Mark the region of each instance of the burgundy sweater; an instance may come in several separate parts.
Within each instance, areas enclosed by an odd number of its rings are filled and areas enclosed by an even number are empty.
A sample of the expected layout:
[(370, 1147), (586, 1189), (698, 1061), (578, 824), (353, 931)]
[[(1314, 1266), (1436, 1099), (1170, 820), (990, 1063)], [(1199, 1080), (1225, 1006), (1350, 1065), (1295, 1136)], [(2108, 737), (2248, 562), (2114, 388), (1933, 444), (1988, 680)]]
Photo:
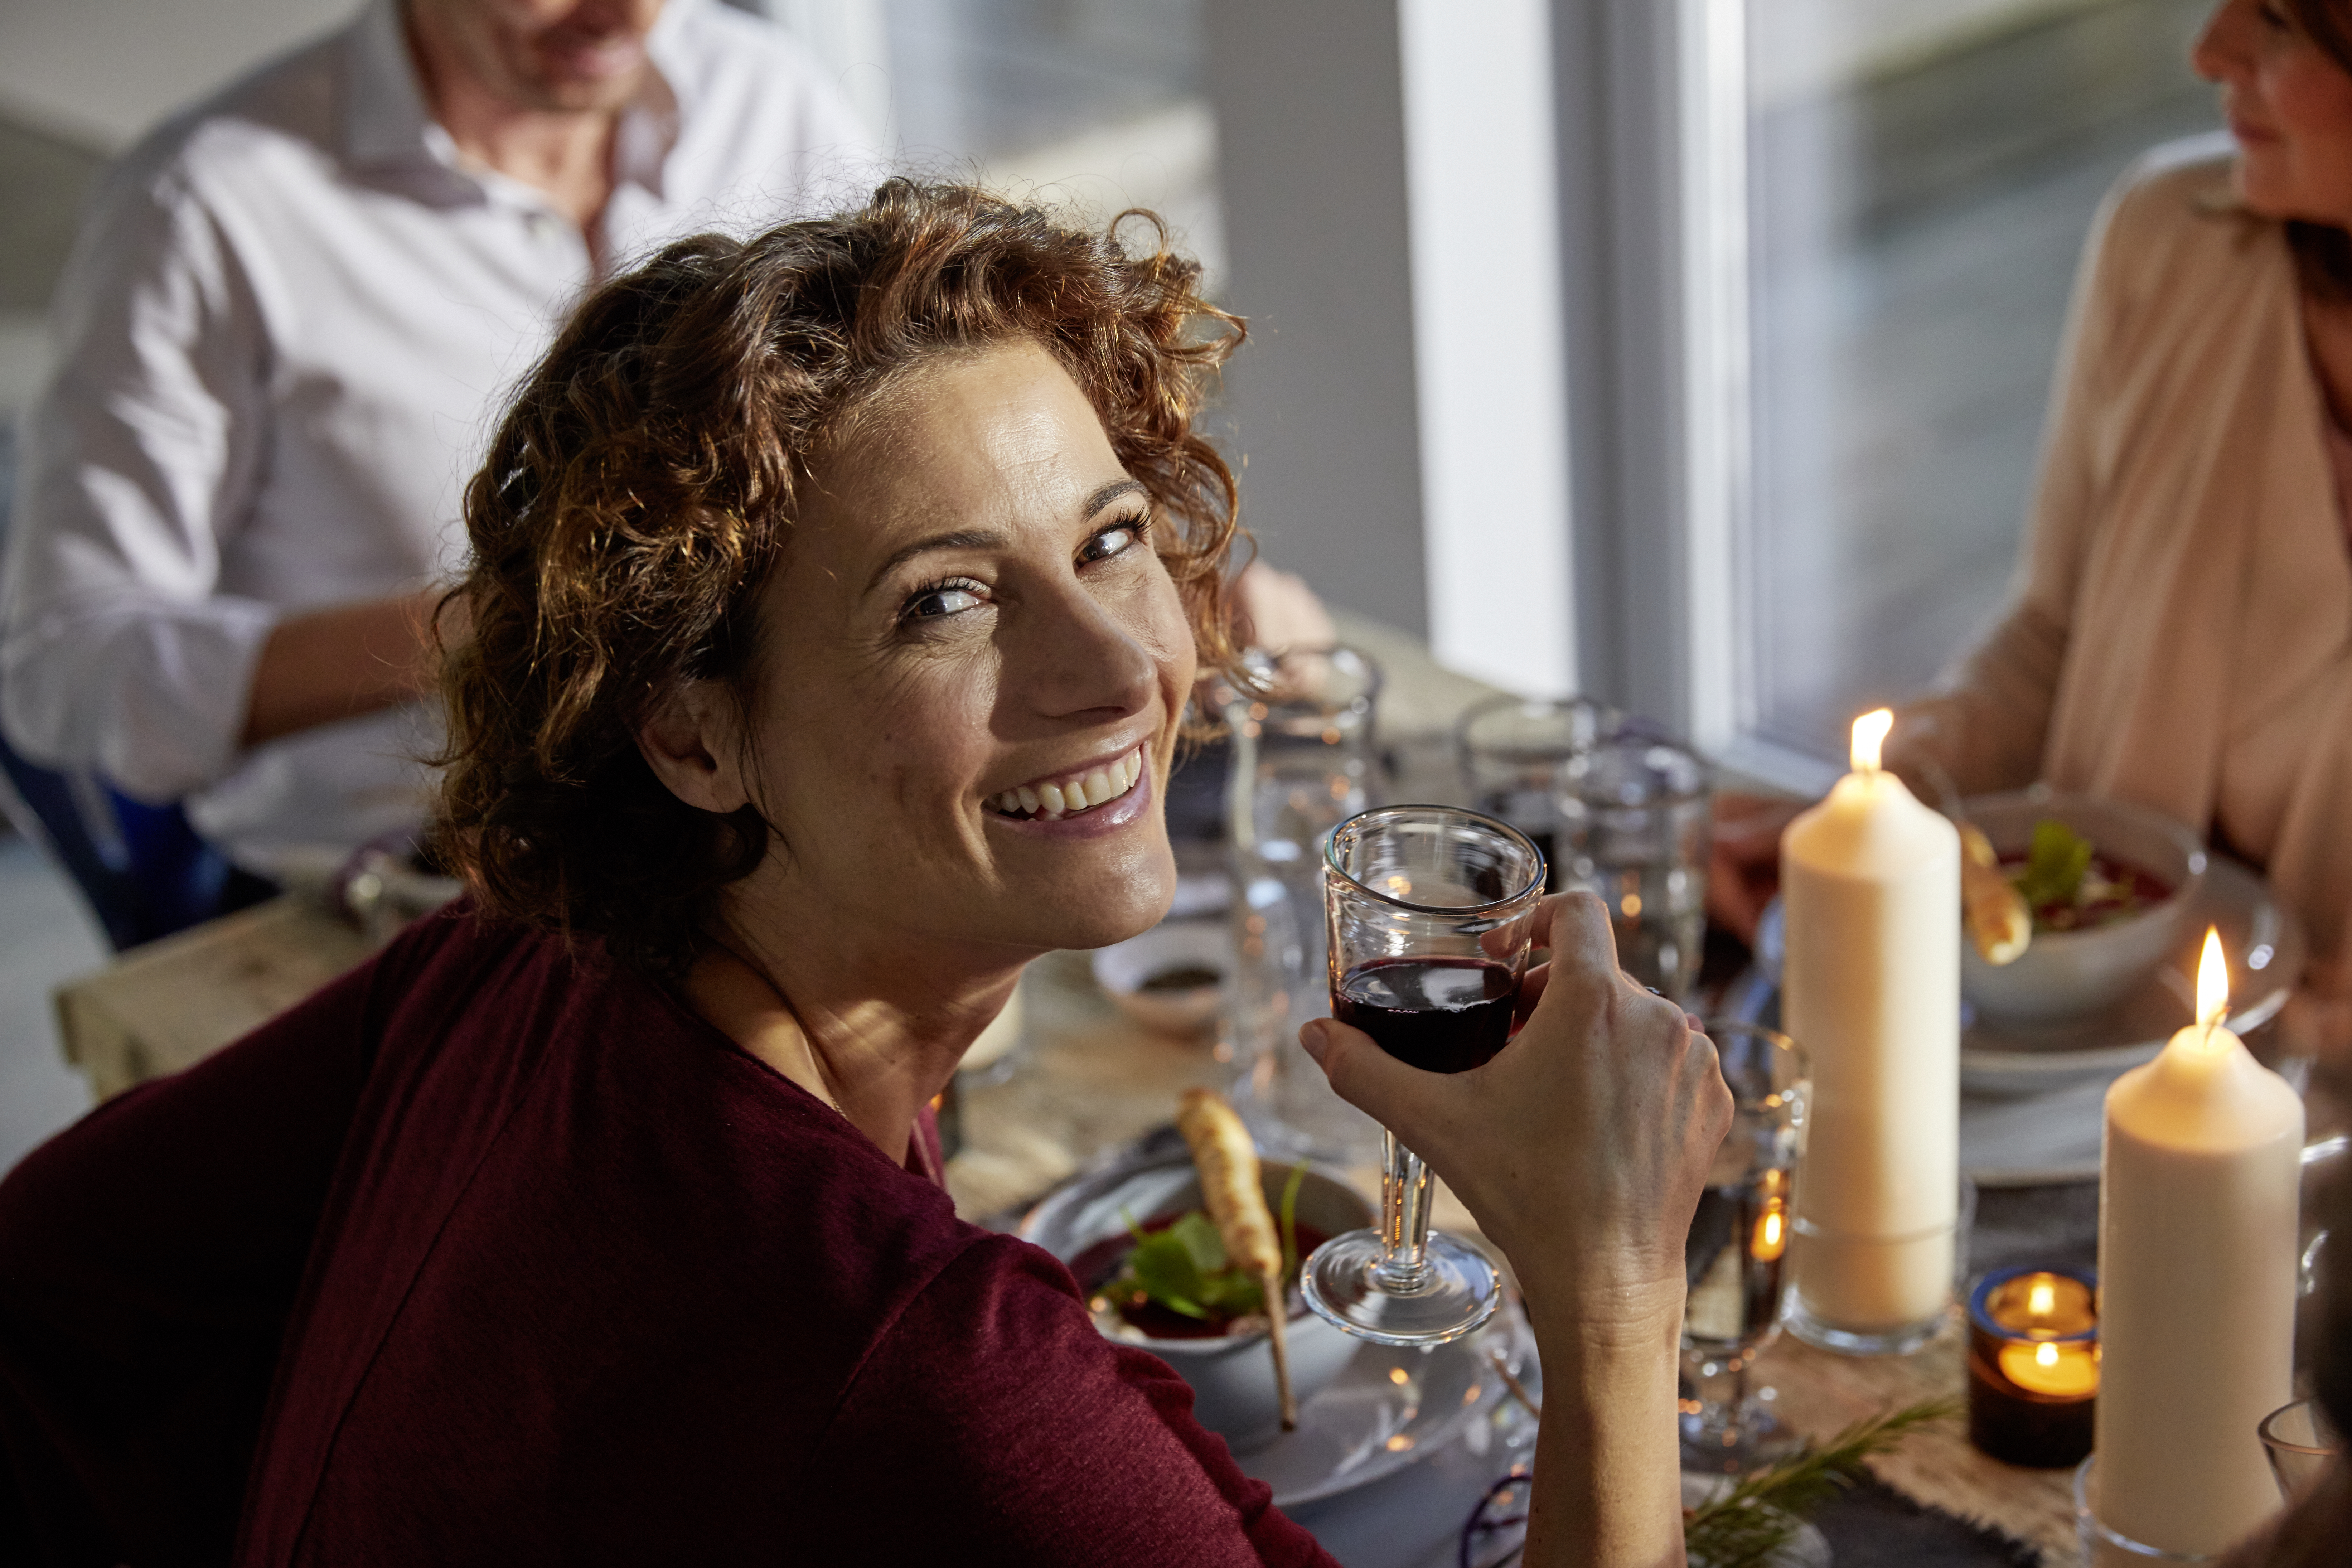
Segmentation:
[(373, 962), (200, 1066), (116, 1099), (26, 1159), (0, 1188), (0, 1559), (68, 1565), (697, 1563), (1329, 1564), (1191, 1415), (1190, 1389), (1158, 1359), (1101, 1340), (1066, 1269), (1036, 1247), (958, 1222), (945, 1194), (639, 976), (546, 937), (457, 914), (423, 922)]

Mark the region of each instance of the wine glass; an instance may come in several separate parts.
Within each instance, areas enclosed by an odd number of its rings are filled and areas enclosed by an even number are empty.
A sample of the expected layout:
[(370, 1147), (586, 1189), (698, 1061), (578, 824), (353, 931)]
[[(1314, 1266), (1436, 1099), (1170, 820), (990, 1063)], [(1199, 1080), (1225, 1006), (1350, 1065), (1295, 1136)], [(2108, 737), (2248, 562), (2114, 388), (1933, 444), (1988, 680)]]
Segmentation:
[(1627, 724), (1572, 758), (1563, 772), (1556, 883), (1593, 891), (1610, 910), (1619, 963), (1637, 982), (1678, 1003), (1686, 1003), (1696, 987), (1703, 958), (1706, 894), (1710, 854), (1713, 770), (1704, 758), (1664, 737)]
[(1562, 816), (1560, 801), (1572, 762), (1617, 731), (1622, 719), (1615, 710), (1591, 699), (1538, 700), (1504, 696), (1471, 707), (1457, 723), (1454, 741), (1471, 805), (1523, 831), (1544, 855), (1553, 879), (1561, 870), (1555, 846)]
[[(1681, 1420), (1684, 1468), (1717, 1474), (1741, 1474), (1782, 1457), (1793, 1444), (1748, 1388), (1749, 1369), (1778, 1334), (1782, 1310), (1785, 1257), (1792, 1224), (1794, 1182), (1802, 1151), (1810, 1083), (1805, 1054), (1788, 1037), (1754, 1024), (1717, 1019), (1706, 1026), (1735, 1100), (1735, 1123), (1720, 1146), (1685, 1239), (1686, 1303), (1682, 1335), (1684, 1363), (1701, 1397), (1684, 1403)], [(1727, 1375), (1728, 1398), (1706, 1397)]]
[[(1406, 805), (1363, 812), (1339, 826), (1325, 848), (1325, 895), (1332, 1013), (1396, 1058), (1429, 1072), (1464, 1072), (1490, 1059), (1507, 1041), (1546, 875), (1542, 857), (1527, 837), (1500, 821), (1459, 808)], [(1384, 1128), (1382, 1226), (1336, 1237), (1312, 1253), (1302, 1270), (1302, 1291), (1310, 1308), (1349, 1334), (1392, 1345), (1431, 1346), (1458, 1339), (1487, 1321), (1500, 1299), (1499, 1279), (1492, 1262), (1477, 1248), (1429, 1229), (1432, 1176), (1421, 1159)]]

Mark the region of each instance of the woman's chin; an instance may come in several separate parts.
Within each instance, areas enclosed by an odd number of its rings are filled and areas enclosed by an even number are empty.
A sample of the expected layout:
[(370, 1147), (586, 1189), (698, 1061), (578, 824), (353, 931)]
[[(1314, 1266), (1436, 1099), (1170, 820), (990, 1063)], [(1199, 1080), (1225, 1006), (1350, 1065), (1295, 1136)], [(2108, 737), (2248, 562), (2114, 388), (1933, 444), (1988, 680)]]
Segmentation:
[(1024, 900), (1026, 925), (1034, 922), (1048, 928), (1039, 932), (1042, 945), (1066, 950), (1089, 950), (1125, 941), (1154, 927), (1165, 917), (1174, 900), (1176, 871), (1172, 854), (1162, 837), (1154, 852), (1141, 853), (1075, 886), (1066, 883), (1050, 889), (1040, 889), (1034, 900)]

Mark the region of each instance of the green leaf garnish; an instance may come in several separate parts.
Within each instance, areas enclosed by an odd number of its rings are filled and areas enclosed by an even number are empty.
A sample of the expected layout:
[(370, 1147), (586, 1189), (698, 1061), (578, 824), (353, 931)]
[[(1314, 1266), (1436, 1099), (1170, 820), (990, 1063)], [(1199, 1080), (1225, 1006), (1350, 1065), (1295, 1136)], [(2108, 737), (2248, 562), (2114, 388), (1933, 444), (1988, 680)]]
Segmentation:
[(1691, 1562), (1705, 1568), (1762, 1568), (1792, 1540), (1801, 1521), (1836, 1492), (1867, 1478), (1866, 1458), (1895, 1447), (1903, 1436), (1920, 1426), (1957, 1415), (1961, 1408), (1955, 1400), (1920, 1404), (1849, 1426), (1821, 1448), (1809, 1445), (1786, 1460), (1747, 1477), (1724, 1495), (1685, 1516), (1685, 1551)]
[(2038, 910), (2045, 905), (2075, 903), (2094, 853), (2093, 844), (2061, 821), (2045, 817), (2035, 823), (2025, 868), (2013, 875), (2013, 883), (2029, 906)]

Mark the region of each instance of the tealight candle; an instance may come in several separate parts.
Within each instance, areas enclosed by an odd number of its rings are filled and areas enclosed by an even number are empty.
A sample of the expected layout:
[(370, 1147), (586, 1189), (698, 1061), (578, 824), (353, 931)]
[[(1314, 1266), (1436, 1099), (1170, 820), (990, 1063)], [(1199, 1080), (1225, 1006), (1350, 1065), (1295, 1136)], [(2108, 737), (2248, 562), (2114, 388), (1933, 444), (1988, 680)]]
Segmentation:
[(1970, 1442), (1990, 1457), (2027, 1468), (2061, 1468), (2077, 1464), (2091, 1448), (2099, 1371), (2095, 1289), (2091, 1277), (2067, 1269), (2028, 1268), (2002, 1270), (1984, 1278), (1971, 1296), (1969, 1309), (1969, 1415)]

